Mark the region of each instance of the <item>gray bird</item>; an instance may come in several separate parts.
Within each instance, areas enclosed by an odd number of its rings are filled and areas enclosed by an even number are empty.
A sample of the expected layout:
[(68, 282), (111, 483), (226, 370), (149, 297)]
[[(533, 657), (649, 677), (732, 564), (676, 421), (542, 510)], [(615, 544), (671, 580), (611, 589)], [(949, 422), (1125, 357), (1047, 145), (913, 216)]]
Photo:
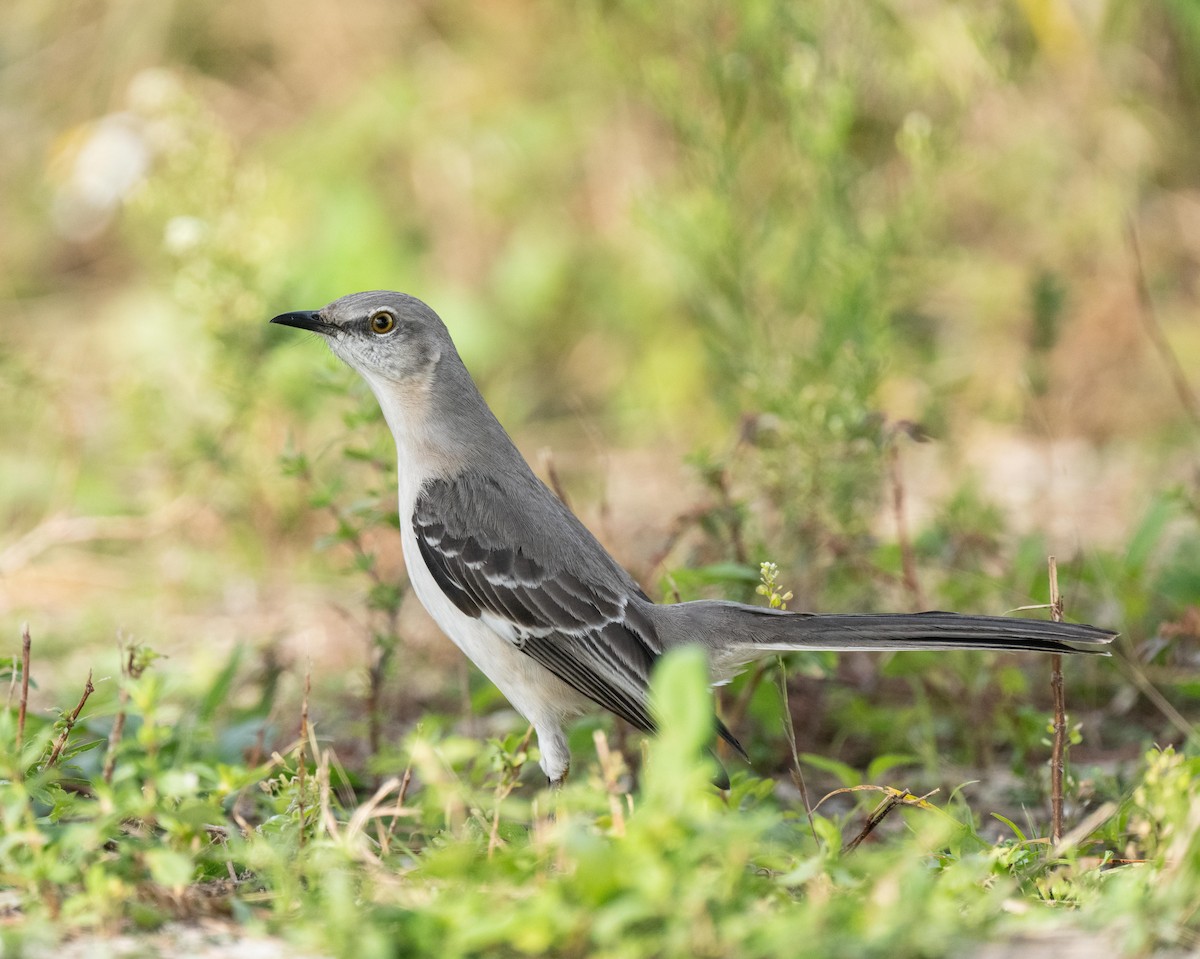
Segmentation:
[[(673, 648), (694, 643), (706, 651), (714, 684), (726, 682), (748, 663), (769, 654), (797, 650), (987, 649), (1065, 653), (1103, 653), (1116, 634), (1086, 625), (946, 613), (835, 615), (788, 612), (724, 601), (655, 604), (555, 494), (536, 477), (478, 391), (439, 316), (422, 301), (400, 292), (376, 291), (348, 295), (319, 310), (283, 313), (270, 321), (320, 334), (335, 354), (364, 378), (377, 398), (397, 445), (399, 510), (403, 553), (414, 593), (438, 625), (536, 729), (543, 771), (554, 786), (566, 779), (570, 758), (563, 725), (598, 704), (646, 733), (656, 728), (646, 697), (656, 659)], [(744, 749), (719, 720), (716, 732), (744, 756)]]

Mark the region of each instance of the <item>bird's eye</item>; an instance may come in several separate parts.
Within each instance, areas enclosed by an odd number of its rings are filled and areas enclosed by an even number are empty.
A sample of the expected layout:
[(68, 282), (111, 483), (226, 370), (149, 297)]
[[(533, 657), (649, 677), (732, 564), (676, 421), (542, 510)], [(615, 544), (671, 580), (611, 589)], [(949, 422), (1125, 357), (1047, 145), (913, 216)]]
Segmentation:
[(385, 310), (381, 310), (371, 315), (369, 322), (370, 328), (373, 333), (381, 335), (391, 332), (395, 326), (395, 318), (393, 314)]

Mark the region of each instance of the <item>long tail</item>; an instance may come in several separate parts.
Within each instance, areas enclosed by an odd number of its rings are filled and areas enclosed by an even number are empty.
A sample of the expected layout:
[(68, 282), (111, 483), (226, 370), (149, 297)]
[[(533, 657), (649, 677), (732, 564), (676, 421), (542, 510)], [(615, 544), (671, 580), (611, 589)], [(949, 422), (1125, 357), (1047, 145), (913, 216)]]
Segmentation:
[(944, 612), (925, 612), (913, 614), (824, 615), (799, 613), (787, 618), (774, 618), (762, 621), (755, 644), (766, 649), (852, 650), (891, 649), (937, 650), (952, 649), (984, 649), (1110, 655), (1107, 647), (1118, 634), (1087, 625), (1003, 617), (966, 615)]
[(720, 601), (700, 601), (656, 608), (666, 613), (656, 622), (666, 645), (698, 641), (707, 647), (717, 674), (776, 651), (921, 650), (981, 649), (1110, 655), (1107, 648), (1117, 634), (1112, 631), (1087, 625), (1005, 617), (965, 615), (945, 612), (857, 615), (793, 613)]

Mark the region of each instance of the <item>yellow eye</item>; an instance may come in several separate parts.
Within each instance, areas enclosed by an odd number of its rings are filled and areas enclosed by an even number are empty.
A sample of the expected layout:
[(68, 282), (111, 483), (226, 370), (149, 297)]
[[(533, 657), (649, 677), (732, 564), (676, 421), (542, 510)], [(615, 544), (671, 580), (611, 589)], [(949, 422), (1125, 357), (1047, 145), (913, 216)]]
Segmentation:
[(370, 328), (373, 333), (381, 335), (386, 334), (393, 330), (395, 326), (395, 318), (393, 314), (385, 310), (382, 310), (375, 313), (370, 317), (369, 322)]

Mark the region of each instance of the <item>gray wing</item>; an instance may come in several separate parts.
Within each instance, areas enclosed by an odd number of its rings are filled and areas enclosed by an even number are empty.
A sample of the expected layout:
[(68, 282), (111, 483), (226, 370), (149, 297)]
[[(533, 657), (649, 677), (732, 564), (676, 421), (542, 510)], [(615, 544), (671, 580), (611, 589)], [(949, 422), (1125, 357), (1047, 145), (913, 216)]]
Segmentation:
[(651, 670), (662, 649), (651, 622), (640, 608), (639, 600), (649, 600), (584, 527), (536, 477), (461, 474), (455, 478), (427, 481), (416, 501), (413, 522), (420, 553), (434, 579), (459, 610), (470, 617), (498, 620), (516, 646), (586, 697), (646, 732), (655, 729), (645, 701)]

